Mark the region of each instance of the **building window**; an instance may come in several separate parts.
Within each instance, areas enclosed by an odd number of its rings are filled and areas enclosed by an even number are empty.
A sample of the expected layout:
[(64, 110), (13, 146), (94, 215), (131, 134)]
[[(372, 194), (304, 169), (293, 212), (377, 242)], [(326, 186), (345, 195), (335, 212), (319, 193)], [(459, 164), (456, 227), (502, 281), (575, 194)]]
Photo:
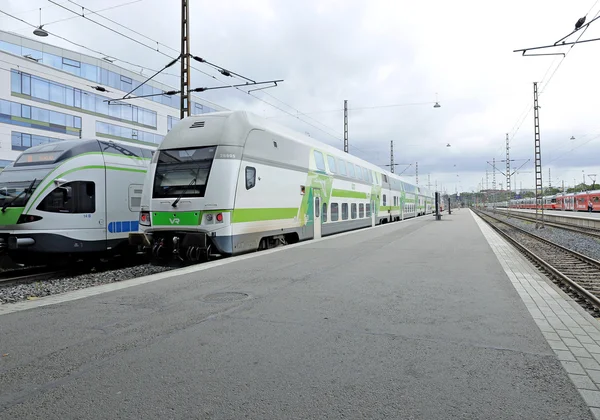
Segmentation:
[(159, 144), (162, 140), (164, 136), (144, 131), (116, 125), (100, 121), (96, 121), (96, 135), (107, 138), (112, 138), (117, 140), (130, 141), (138, 143), (155, 144)]
[(89, 92), (83, 92), (79, 89), (38, 77), (16, 71), (12, 71), (11, 76), (12, 92), (28, 96), (29, 99), (45, 103), (50, 102), (54, 105), (66, 108), (78, 108), (84, 112), (102, 115), (119, 121), (132, 122), (153, 128), (157, 128), (157, 113), (151, 110), (132, 105), (124, 102), (106, 102), (109, 98)]
[(331, 221), (338, 221), (339, 219), (339, 210), (338, 203), (331, 203)]
[(62, 139), (55, 138), (18, 132), (11, 132), (11, 146), (12, 150), (16, 150), (21, 151), (25, 150), (31, 147), (49, 143), (61, 141)]
[(56, 188), (46, 196), (38, 206), (37, 209), (41, 211), (57, 213), (95, 213), (95, 183), (87, 181), (74, 181), (62, 185)]
[(0, 122), (20, 126), (33, 128), (78, 136), (80, 135), (81, 118), (70, 115), (17, 103), (0, 99)]
[(170, 131), (173, 127), (174, 123), (175, 125), (178, 120), (180, 119), (169, 115), (167, 119), (167, 131)]
[(342, 203), (342, 220), (347, 220), (348, 218), (348, 204), (346, 203)]
[(81, 63), (79, 61), (73, 60), (63, 57), (62, 60), (63, 65), (79, 68), (81, 67)]

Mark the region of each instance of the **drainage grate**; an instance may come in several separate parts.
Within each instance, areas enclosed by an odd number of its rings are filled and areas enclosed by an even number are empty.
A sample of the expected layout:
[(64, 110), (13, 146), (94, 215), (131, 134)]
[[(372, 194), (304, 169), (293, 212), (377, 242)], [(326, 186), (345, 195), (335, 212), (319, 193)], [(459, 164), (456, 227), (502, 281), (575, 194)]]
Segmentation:
[(246, 293), (232, 292), (222, 292), (220, 293), (216, 293), (205, 296), (203, 300), (206, 302), (211, 302), (215, 303), (226, 302), (240, 301), (248, 298), (250, 296)]

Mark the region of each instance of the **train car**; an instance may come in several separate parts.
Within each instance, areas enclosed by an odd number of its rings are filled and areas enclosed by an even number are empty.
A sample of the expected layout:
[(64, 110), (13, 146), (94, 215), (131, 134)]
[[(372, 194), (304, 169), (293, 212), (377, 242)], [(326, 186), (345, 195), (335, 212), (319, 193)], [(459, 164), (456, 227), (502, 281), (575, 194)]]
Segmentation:
[(144, 197), (149, 197), (149, 209), (140, 213), (140, 233), (130, 234), (131, 244), (142, 244), (156, 261), (167, 261), (173, 258), (193, 262), (220, 256), (234, 255), (273, 247), (415, 216), (418, 212), (418, 192), (416, 187), (397, 176), (365, 161), (272, 122), (242, 111), (229, 111), (190, 117), (178, 122), (163, 140), (150, 166), (148, 181), (144, 186)]
[(592, 201), (593, 211), (600, 211), (600, 190), (595, 190), (593, 191), (589, 191), (588, 194), (588, 202)]
[(574, 193), (574, 211), (588, 211), (588, 194), (589, 193), (585, 192)]
[(152, 150), (95, 140), (73, 140), (41, 145), (29, 148), (20, 155), (13, 164), (0, 173), (0, 254), (6, 266), (12, 262), (28, 264), (63, 264), (76, 259), (108, 255), (129, 249), (128, 236), (129, 232), (138, 230), (138, 220), (144, 180), (152, 155)]

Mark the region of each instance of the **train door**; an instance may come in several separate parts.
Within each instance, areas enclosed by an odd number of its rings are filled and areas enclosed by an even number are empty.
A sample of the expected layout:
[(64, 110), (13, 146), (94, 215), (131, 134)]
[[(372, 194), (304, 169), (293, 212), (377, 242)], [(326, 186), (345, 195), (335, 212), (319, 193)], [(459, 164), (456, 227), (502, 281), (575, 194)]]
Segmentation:
[(313, 218), (314, 216), (313, 225), (314, 231), (313, 235), (313, 239), (317, 239), (321, 238), (321, 204), (320, 189), (313, 189)]
[(371, 199), (370, 208), (371, 226), (374, 227), (375, 225), (375, 201)]

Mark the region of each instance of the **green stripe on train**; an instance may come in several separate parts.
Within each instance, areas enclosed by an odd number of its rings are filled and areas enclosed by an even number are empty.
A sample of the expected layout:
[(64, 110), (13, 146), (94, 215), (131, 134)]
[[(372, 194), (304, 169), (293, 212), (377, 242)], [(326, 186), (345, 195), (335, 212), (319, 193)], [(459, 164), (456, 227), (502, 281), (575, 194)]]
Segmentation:
[[(0, 226), (7, 226), (16, 224), (21, 214), (23, 213), (24, 207), (7, 207), (5, 212), (0, 212)], [(12, 200), (9, 196), (6, 200)]]
[(240, 223), (247, 222), (262, 221), (286, 219), (290, 219), (296, 217), (298, 214), (298, 208), (247, 208), (243, 209), (234, 209), (232, 215), (231, 223)]
[(332, 192), (332, 196), (334, 197), (353, 198), (362, 199), (366, 199), (367, 197), (367, 193), (355, 191), (338, 189), (333, 189)]

